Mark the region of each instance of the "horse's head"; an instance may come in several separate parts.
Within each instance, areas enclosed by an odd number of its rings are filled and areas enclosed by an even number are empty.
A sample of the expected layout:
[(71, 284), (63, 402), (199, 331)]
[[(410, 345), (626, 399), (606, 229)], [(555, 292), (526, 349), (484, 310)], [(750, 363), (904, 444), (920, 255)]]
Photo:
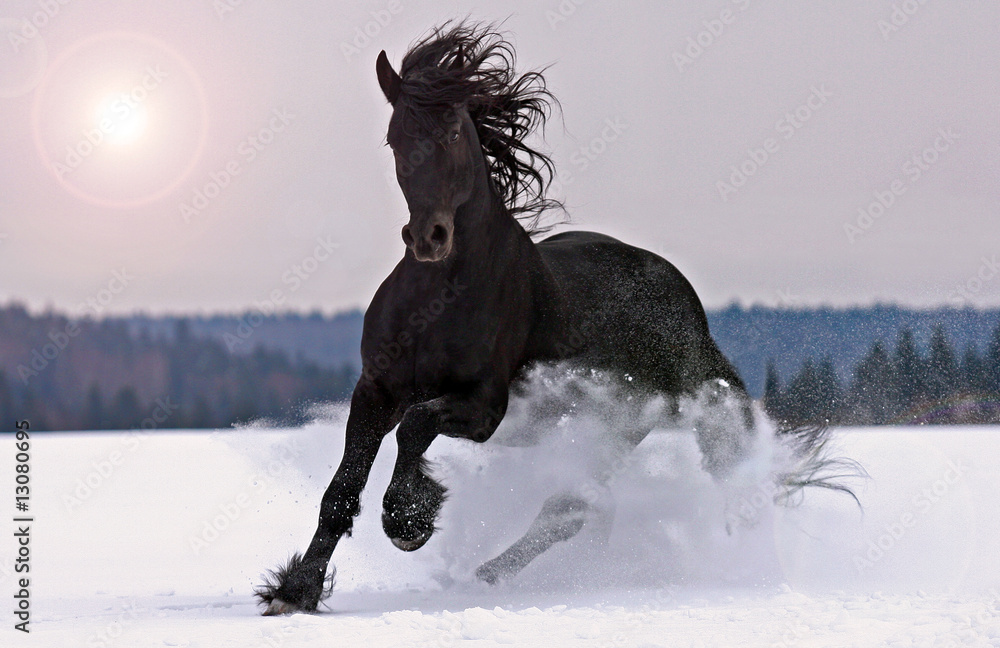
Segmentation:
[[(386, 139), (394, 154), (397, 181), (405, 197), (409, 212), (409, 221), (402, 229), (402, 239), (417, 261), (438, 262), (448, 257), (454, 250), (455, 211), (472, 197), (479, 169), (485, 175), (485, 167), (475, 126), (465, 102), (445, 102), (435, 105), (414, 105), (415, 100), (400, 91), (404, 82), (393, 69), (383, 51), (377, 59), (376, 69), (381, 88), (393, 108)], [(453, 68), (462, 64), (460, 54), (452, 64)]]
[(525, 139), (544, 124), (553, 100), (540, 71), (514, 72), (514, 48), (492, 27), (461, 23), (439, 27), (407, 52), (397, 74), (382, 51), (375, 65), (381, 90), (393, 108), (386, 139), (394, 154), (397, 179), (409, 207), (409, 221), (402, 231), (403, 239), (416, 261), (436, 263), (455, 256), (456, 213), (461, 244), (467, 245), (463, 233), (472, 231), (474, 224), (463, 220), (467, 214), (519, 219), (530, 235), (546, 231), (539, 221), (545, 210), (562, 207), (560, 202), (544, 195), (555, 171), (550, 157), (526, 144)]

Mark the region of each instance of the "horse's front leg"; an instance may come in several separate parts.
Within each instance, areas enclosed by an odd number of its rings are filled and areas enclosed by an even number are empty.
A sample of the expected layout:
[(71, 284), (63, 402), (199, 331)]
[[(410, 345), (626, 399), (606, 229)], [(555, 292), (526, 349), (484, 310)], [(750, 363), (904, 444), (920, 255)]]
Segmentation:
[(263, 615), (275, 615), (298, 611), (315, 611), (320, 600), (329, 594), (333, 583), (326, 578), (328, 565), (339, 539), (351, 530), (354, 518), (360, 511), (360, 495), (367, 481), (382, 439), (396, 423), (393, 406), (389, 398), (376, 386), (363, 379), (354, 390), (349, 418), (347, 423), (344, 457), (322, 499), (318, 527), (304, 556), (295, 553), (286, 566), (272, 573), (271, 579), (256, 590), (257, 597), (268, 606)]
[(434, 532), (436, 520), (445, 498), (445, 488), (430, 477), (423, 455), (438, 434), (484, 442), (492, 435), (504, 415), (507, 404), (507, 391), (504, 386), (492, 389), (481, 388), (470, 394), (459, 395), (451, 394), (412, 406), (405, 413), (397, 432), (398, 456), (391, 482), (384, 496), (382, 521), (385, 533), (397, 548), (406, 551), (413, 551), (424, 545)]

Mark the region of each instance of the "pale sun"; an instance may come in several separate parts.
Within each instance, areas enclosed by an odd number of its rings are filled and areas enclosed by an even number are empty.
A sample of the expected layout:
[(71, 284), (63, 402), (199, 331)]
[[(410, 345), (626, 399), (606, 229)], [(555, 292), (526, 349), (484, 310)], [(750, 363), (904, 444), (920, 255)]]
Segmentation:
[(95, 110), (95, 126), (108, 143), (117, 146), (124, 146), (139, 143), (147, 129), (147, 125), (149, 120), (147, 110), (143, 103), (127, 93), (119, 92), (105, 94), (103, 99), (97, 102)]

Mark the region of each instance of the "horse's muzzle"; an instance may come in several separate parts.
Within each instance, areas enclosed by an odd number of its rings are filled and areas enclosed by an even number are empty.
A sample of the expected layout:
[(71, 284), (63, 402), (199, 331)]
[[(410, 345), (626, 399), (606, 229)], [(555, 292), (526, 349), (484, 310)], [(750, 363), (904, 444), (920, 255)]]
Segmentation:
[(416, 260), (423, 262), (435, 262), (443, 260), (451, 253), (453, 245), (453, 215), (437, 214), (418, 225), (413, 220), (401, 229), (402, 238), (407, 247), (412, 251)]

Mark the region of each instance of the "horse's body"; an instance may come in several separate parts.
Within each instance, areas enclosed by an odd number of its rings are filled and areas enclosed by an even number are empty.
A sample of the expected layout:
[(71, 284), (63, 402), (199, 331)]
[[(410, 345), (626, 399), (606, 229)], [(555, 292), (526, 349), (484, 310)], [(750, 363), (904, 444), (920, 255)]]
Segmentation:
[[(460, 26), (419, 43), (405, 58), (399, 77), (381, 54), (377, 65), (381, 87), (394, 109), (387, 139), (396, 157), (398, 178), (411, 214), (402, 236), (408, 247), (402, 260), (378, 289), (366, 314), (362, 344), (363, 373), (352, 396), (343, 460), (322, 500), (318, 528), (304, 557), (297, 556), (258, 592), (271, 614), (315, 609), (324, 592), (328, 564), (339, 538), (350, 530), (368, 474), (383, 437), (397, 425), (398, 455), (393, 478), (383, 500), (383, 527), (395, 546), (408, 551), (420, 548), (432, 534), (445, 489), (428, 475), (422, 456), (437, 434), (486, 442), (504, 417), (512, 388), (536, 362), (560, 361), (603, 371), (635, 394), (674, 396), (693, 393), (706, 383), (742, 403), (737, 415), (697, 427), (706, 470), (721, 480), (746, 453), (753, 427), (743, 383), (710, 336), (705, 314), (692, 286), (672, 264), (654, 254), (593, 232), (565, 232), (536, 243), (514, 215), (525, 212), (526, 188), (549, 160), (522, 144), (547, 94), (536, 73), (515, 77), (495, 61), (510, 64), (508, 46), (492, 32)], [(558, 493), (549, 500), (524, 538), (476, 573), (488, 582), (513, 575), (552, 543), (573, 536), (585, 522), (593, 504), (572, 493)], [(651, 423), (640, 418), (613, 421), (621, 451), (629, 451), (650, 431)], [(534, 207), (547, 207), (539, 184)], [(514, 158), (526, 152), (528, 163)]]
[(562, 303), (567, 304), (565, 316), (556, 330), (544, 332), (558, 357), (572, 356), (576, 363), (629, 375), (638, 381), (637, 387), (667, 394), (691, 393), (707, 381), (720, 378), (742, 393), (744, 384), (711, 338), (704, 310), (692, 286), (672, 264), (651, 252), (622, 243), (608, 236), (586, 232), (566, 232), (543, 240), (536, 246), (544, 264), (550, 271)]
[[(507, 249), (478, 250), (457, 226), (455, 263), (432, 274), (411, 258), (404, 259), (379, 288), (366, 314), (362, 350), (370, 368), (362, 380), (379, 379), (401, 416), (410, 407), (470, 386), (494, 383), (502, 388), (521, 377), (524, 368), (534, 362), (559, 360), (633, 377), (636, 388), (668, 394), (691, 393), (707, 381), (717, 377), (742, 392), (743, 383), (710, 337), (706, 316), (691, 285), (672, 264), (654, 254), (597, 233), (569, 231), (533, 244), (520, 225), (508, 217), (511, 234)], [(440, 433), (484, 442), (494, 427), (470, 428), (464, 424)], [(498, 393), (487, 404), (502, 414), (506, 394)], [(375, 361), (380, 359), (388, 367), (381, 371)]]

